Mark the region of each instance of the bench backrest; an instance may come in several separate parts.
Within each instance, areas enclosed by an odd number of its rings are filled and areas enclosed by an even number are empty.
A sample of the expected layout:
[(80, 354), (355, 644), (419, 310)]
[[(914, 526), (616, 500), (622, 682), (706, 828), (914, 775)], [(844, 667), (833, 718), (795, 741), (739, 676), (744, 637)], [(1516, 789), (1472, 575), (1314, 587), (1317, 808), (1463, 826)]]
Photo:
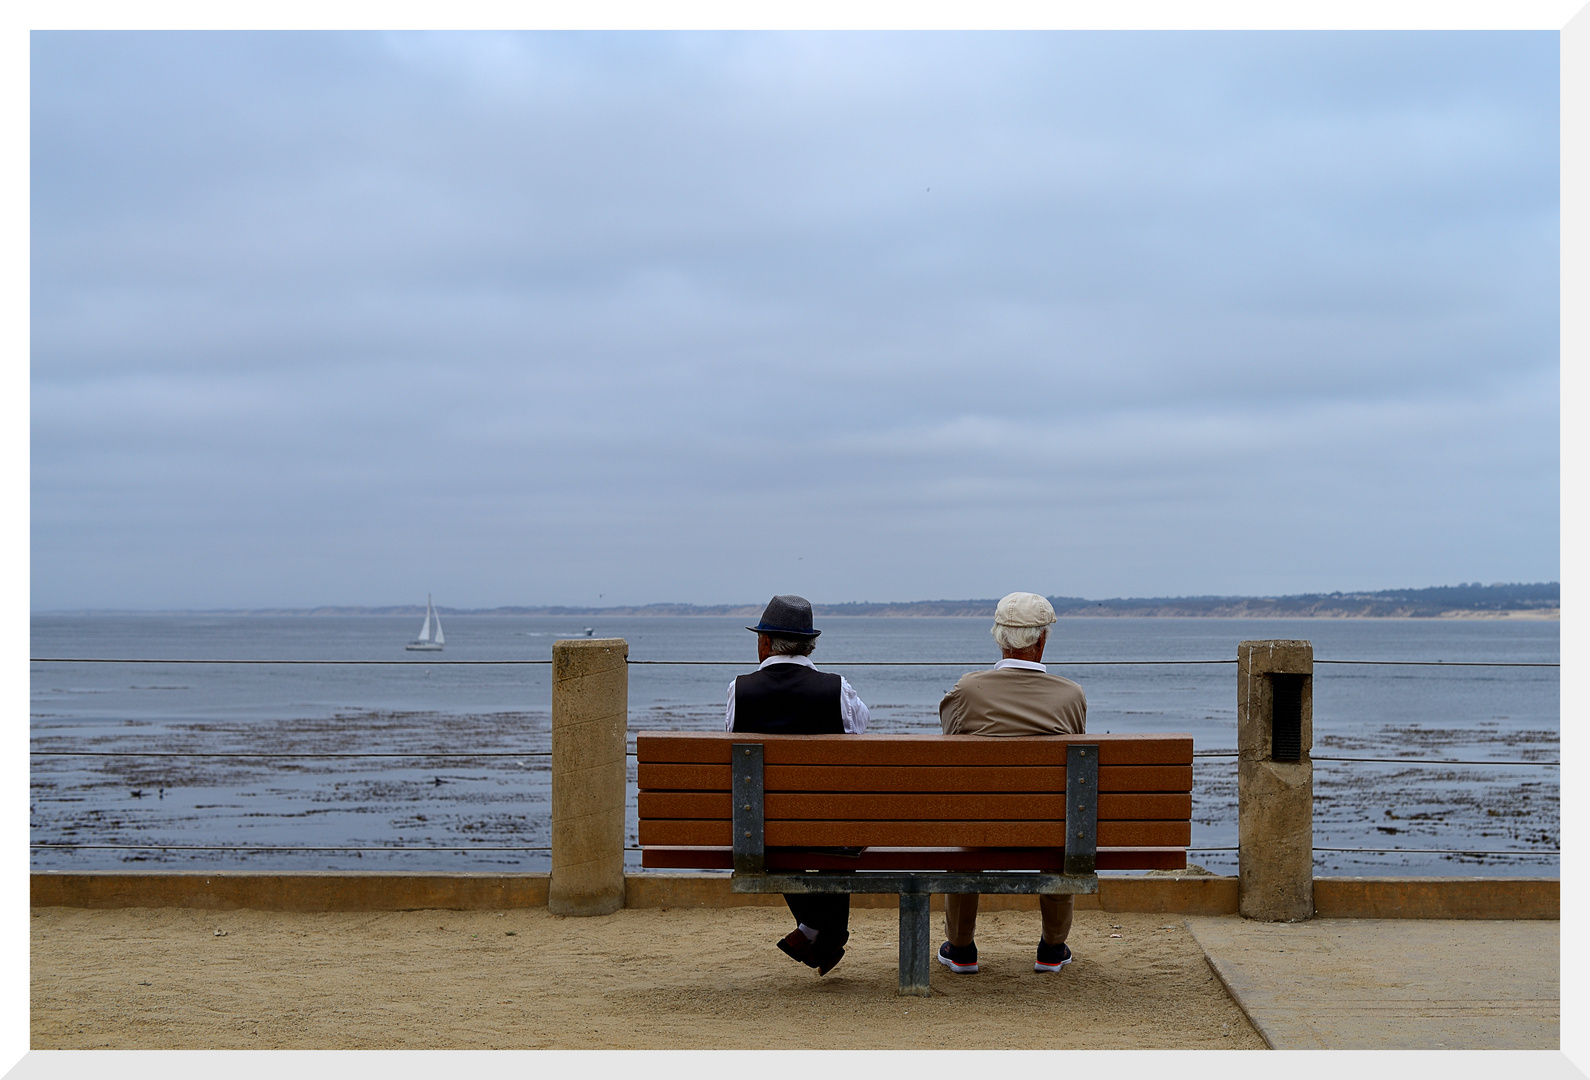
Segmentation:
[(1067, 748), (1073, 743), (1098, 746), (1097, 844), (1100, 850), (1185, 848), (1190, 841), (1192, 737), (1184, 734), (1009, 737), (914, 735), (778, 735), (644, 732), (637, 734), (640, 842), (643, 847), (728, 848), (731, 844), (731, 744), (763, 744), (765, 840), (767, 847), (1064, 848), (1065, 842)]

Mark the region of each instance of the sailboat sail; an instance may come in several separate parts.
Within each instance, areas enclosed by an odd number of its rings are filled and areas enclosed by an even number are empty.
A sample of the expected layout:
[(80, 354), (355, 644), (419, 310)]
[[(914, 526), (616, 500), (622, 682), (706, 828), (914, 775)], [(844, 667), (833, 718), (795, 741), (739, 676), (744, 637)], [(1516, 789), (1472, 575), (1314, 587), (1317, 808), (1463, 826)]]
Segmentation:
[(439, 616), (436, 612), (431, 599), (428, 594), (425, 618), (417, 639), (409, 643), (405, 648), (411, 651), (425, 651), (430, 652), (441, 651), (445, 642)]

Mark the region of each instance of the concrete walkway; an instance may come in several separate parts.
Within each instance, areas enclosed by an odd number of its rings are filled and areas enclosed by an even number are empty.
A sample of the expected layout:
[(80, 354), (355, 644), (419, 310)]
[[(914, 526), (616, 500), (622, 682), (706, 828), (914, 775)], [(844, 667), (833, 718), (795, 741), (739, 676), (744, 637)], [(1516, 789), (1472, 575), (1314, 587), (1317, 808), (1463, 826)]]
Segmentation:
[(1260, 1035), (1274, 1049), (1557, 1049), (1559, 1045), (1559, 923), (1555, 921), (1507, 921), (1383, 919), (1320, 919), (1298, 924), (1254, 923), (1235, 917), (1186, 919), (1186, 923), (1214, 970)]

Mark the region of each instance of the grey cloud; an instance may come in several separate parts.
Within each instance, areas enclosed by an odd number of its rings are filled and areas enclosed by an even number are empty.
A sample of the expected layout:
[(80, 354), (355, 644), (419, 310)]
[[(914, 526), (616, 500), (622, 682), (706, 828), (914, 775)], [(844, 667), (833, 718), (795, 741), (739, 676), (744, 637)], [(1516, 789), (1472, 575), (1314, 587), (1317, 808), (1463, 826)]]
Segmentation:
[[(759, 552), (726, 523), (793, 514), (813, 591), (838, 598), (984, 595), (1018, 572), (1068, 594), (1290, 590), (1556, 576), (1556, 45), (1551, 34), (754, 35), (38, 34), (33, 57), (33, 483), (35, 604), (382, 602), (416, 590), (417, 558), (400, 547), (418, 518), (448, 521), (455, 557), (425, 571), (457, 603), (740, 598), (765, 591)], [(1048, 554), (1001, 550), (989, 519), (1060, 539)], [(1267, 520), (1243, 520), (1255, 484), (1273, 492)], [(1237, 549), (1280, 543), (1257, 567)]]

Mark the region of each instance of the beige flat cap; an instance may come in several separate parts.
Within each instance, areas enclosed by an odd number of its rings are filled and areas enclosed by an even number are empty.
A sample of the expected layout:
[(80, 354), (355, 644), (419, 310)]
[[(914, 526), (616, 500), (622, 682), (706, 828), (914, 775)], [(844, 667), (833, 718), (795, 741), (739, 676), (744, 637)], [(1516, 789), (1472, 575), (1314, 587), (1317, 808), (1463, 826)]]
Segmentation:
[(1047, 626), (1058, 621), (1053, 608), (1046, 598), (1040, 595), (1026, 592), (1014, 592), (1002, 598), (996, 607), (995, 622), (1006, 626), (1021, 627)]

